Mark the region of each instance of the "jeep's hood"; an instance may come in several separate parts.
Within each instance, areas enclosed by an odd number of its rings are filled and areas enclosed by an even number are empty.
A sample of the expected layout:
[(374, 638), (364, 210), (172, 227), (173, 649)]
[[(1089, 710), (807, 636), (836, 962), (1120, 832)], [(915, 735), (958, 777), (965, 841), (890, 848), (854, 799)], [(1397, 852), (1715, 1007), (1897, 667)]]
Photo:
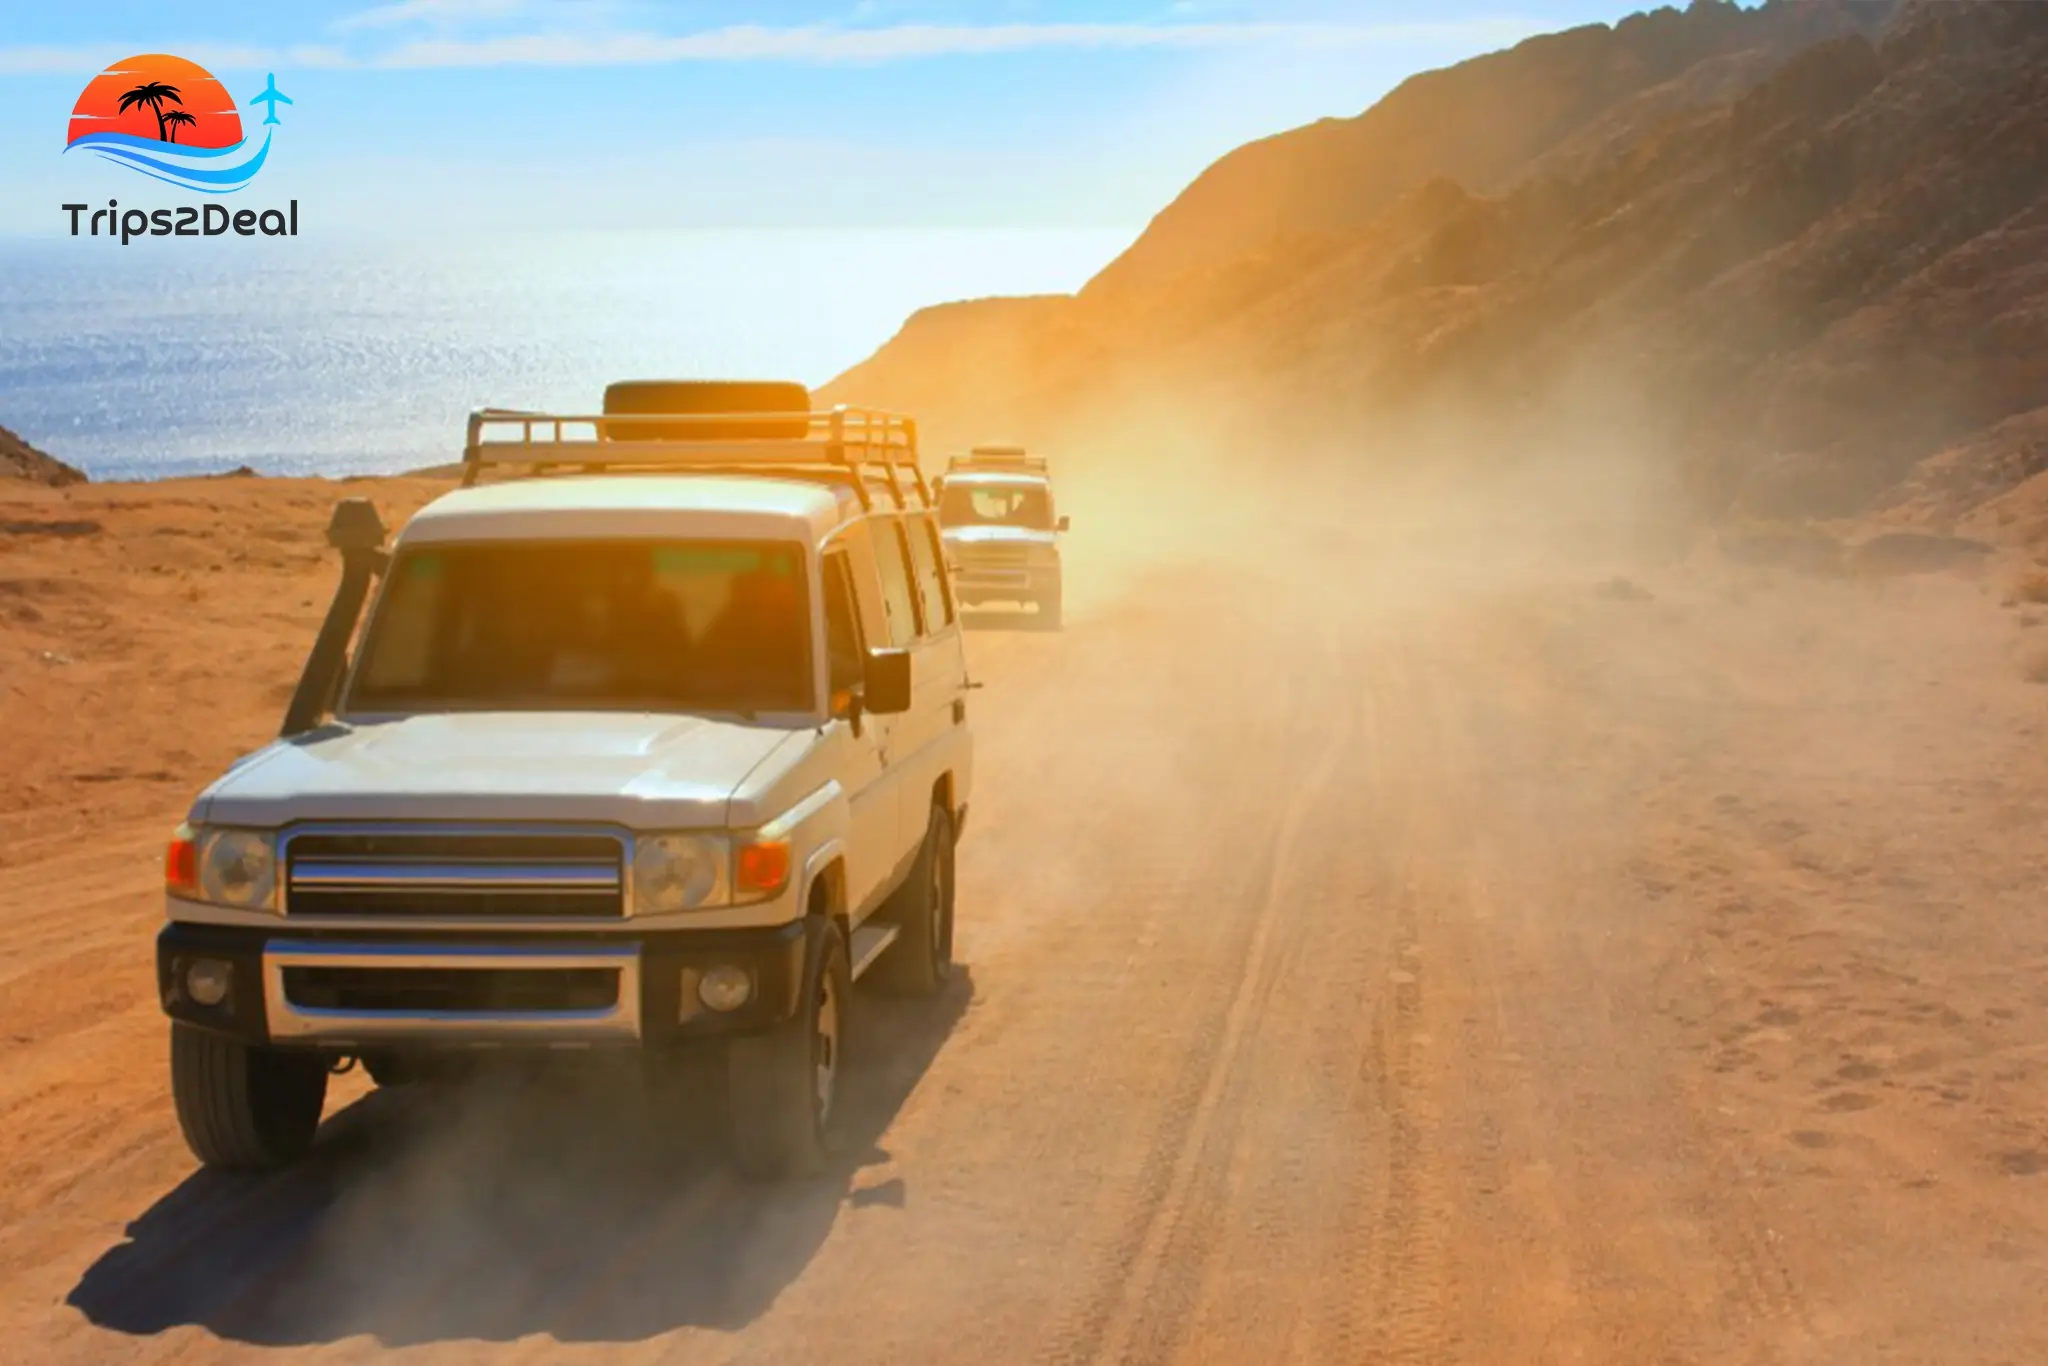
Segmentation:
[(609, 713), (491, 713), (435, 714), (331, 725), (296, 739), (276, 742), (242, 760), (203, 795), (194, 813), (207, 821), (273, 826), (301, 820), (527, 820), (610, 821), (645, 828), (723, 826), (732, 794), (754, 770), (784, 745), (800, 748), (808, 732), (688, 716)]
[(982, 525), (942, 528), (942, 537), (947, 542), (964, 545), (989, 544), (1053, 544), (1057, 538), (1055, 532), (1022, 527)]

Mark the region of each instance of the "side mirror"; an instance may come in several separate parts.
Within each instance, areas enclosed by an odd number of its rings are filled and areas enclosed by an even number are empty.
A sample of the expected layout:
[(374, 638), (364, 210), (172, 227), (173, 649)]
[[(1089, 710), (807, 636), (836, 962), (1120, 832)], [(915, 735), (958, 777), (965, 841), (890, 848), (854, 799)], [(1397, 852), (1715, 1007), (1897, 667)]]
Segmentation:
[(1065, 515), (1061, 515), (1057, 520), (1055, 529), (1057, 532), (1064, 533), (1068, 531), (1070, 527), (1070, 518)]
[(862, 706), (865, 711), (879, 715), (893, 715), (905, 713), (910, 709), (912, 700), (912, 656), (907, 649), (878, 649), (870, 652), (865, 667)]

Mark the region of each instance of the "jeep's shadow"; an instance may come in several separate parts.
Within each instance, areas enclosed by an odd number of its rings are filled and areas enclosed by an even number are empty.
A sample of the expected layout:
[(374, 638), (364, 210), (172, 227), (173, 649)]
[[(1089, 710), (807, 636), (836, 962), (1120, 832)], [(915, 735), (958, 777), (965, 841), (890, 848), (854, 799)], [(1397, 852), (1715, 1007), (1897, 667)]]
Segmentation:
[(972, 976), (963, 969), (938, 999), (905, 1003), (856, 993), (856, 1021), (867, 1038), (844, 1083), (840, 1155), (819, 1178), (780, 1185), (751, 1184), (728, 1169), (714, 1101), (717, 1068), (701, 1066), (680, 1085), (650, 1089), (621, 1074), (490, 1080), (374, 1093), (327, 1119), (313, 1157), (288, 1173), (248, 1178), (197, 1172), (155, 1203), (85, 1273), (66, 1300), (98, 1326), (138, 1336), (195, 1324), (223, 1338), (261, 1345), (307, 1345), (367, 1334), (390, 1346), (459, 1339), (506, 1341), (541, 1332), (563, 1341), (634, 1342), (690, 1325), (730, 1330), (752, 1321), (805, 1269), (844, 1206), (902, 1208), (912, 1193), (903, 1180), (863, 1181), (863, 1170), (887, 1158), (878, 1143), (974, 998)]

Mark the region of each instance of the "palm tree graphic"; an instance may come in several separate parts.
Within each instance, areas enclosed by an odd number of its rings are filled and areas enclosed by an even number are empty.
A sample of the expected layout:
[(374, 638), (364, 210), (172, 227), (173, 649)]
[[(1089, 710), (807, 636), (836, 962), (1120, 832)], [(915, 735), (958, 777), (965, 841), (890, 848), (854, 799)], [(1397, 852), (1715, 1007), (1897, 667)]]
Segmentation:
[(191, 127), (196, 125), (197, 119), (189, 113), (179, 110), (175, 110), (160, 116), (160, 125), (167, 130), (167, 141), (176, 144), (178, 130), (182, 127)]
[(121, 96), (117, 111), (124, 113), (132, 108), (145, 106), (151, 109), (158, 122), (160, 140), (173, 141), (166, 131), (163, 103), (183, 104), (180, 92), (176, 87), (157, 81), (151, 81), (134, 87)]

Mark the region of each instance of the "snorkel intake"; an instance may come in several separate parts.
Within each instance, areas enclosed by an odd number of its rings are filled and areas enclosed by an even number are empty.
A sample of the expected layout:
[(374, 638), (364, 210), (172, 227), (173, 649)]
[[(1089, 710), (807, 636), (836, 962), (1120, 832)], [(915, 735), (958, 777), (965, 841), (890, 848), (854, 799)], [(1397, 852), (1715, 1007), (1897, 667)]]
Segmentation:
[(280, 733), (286, 739), (313, 730), (332, 708), (348, 664), (348, 648), (374, 580), (386, 570), (390, 556), (384, 545), (386, 530), (373, 504), (368, 499), (350, 498), (337, 503), (326, 531), (327, 543), (341, 554), (343, 569), (341, 579), (287, 710)]

